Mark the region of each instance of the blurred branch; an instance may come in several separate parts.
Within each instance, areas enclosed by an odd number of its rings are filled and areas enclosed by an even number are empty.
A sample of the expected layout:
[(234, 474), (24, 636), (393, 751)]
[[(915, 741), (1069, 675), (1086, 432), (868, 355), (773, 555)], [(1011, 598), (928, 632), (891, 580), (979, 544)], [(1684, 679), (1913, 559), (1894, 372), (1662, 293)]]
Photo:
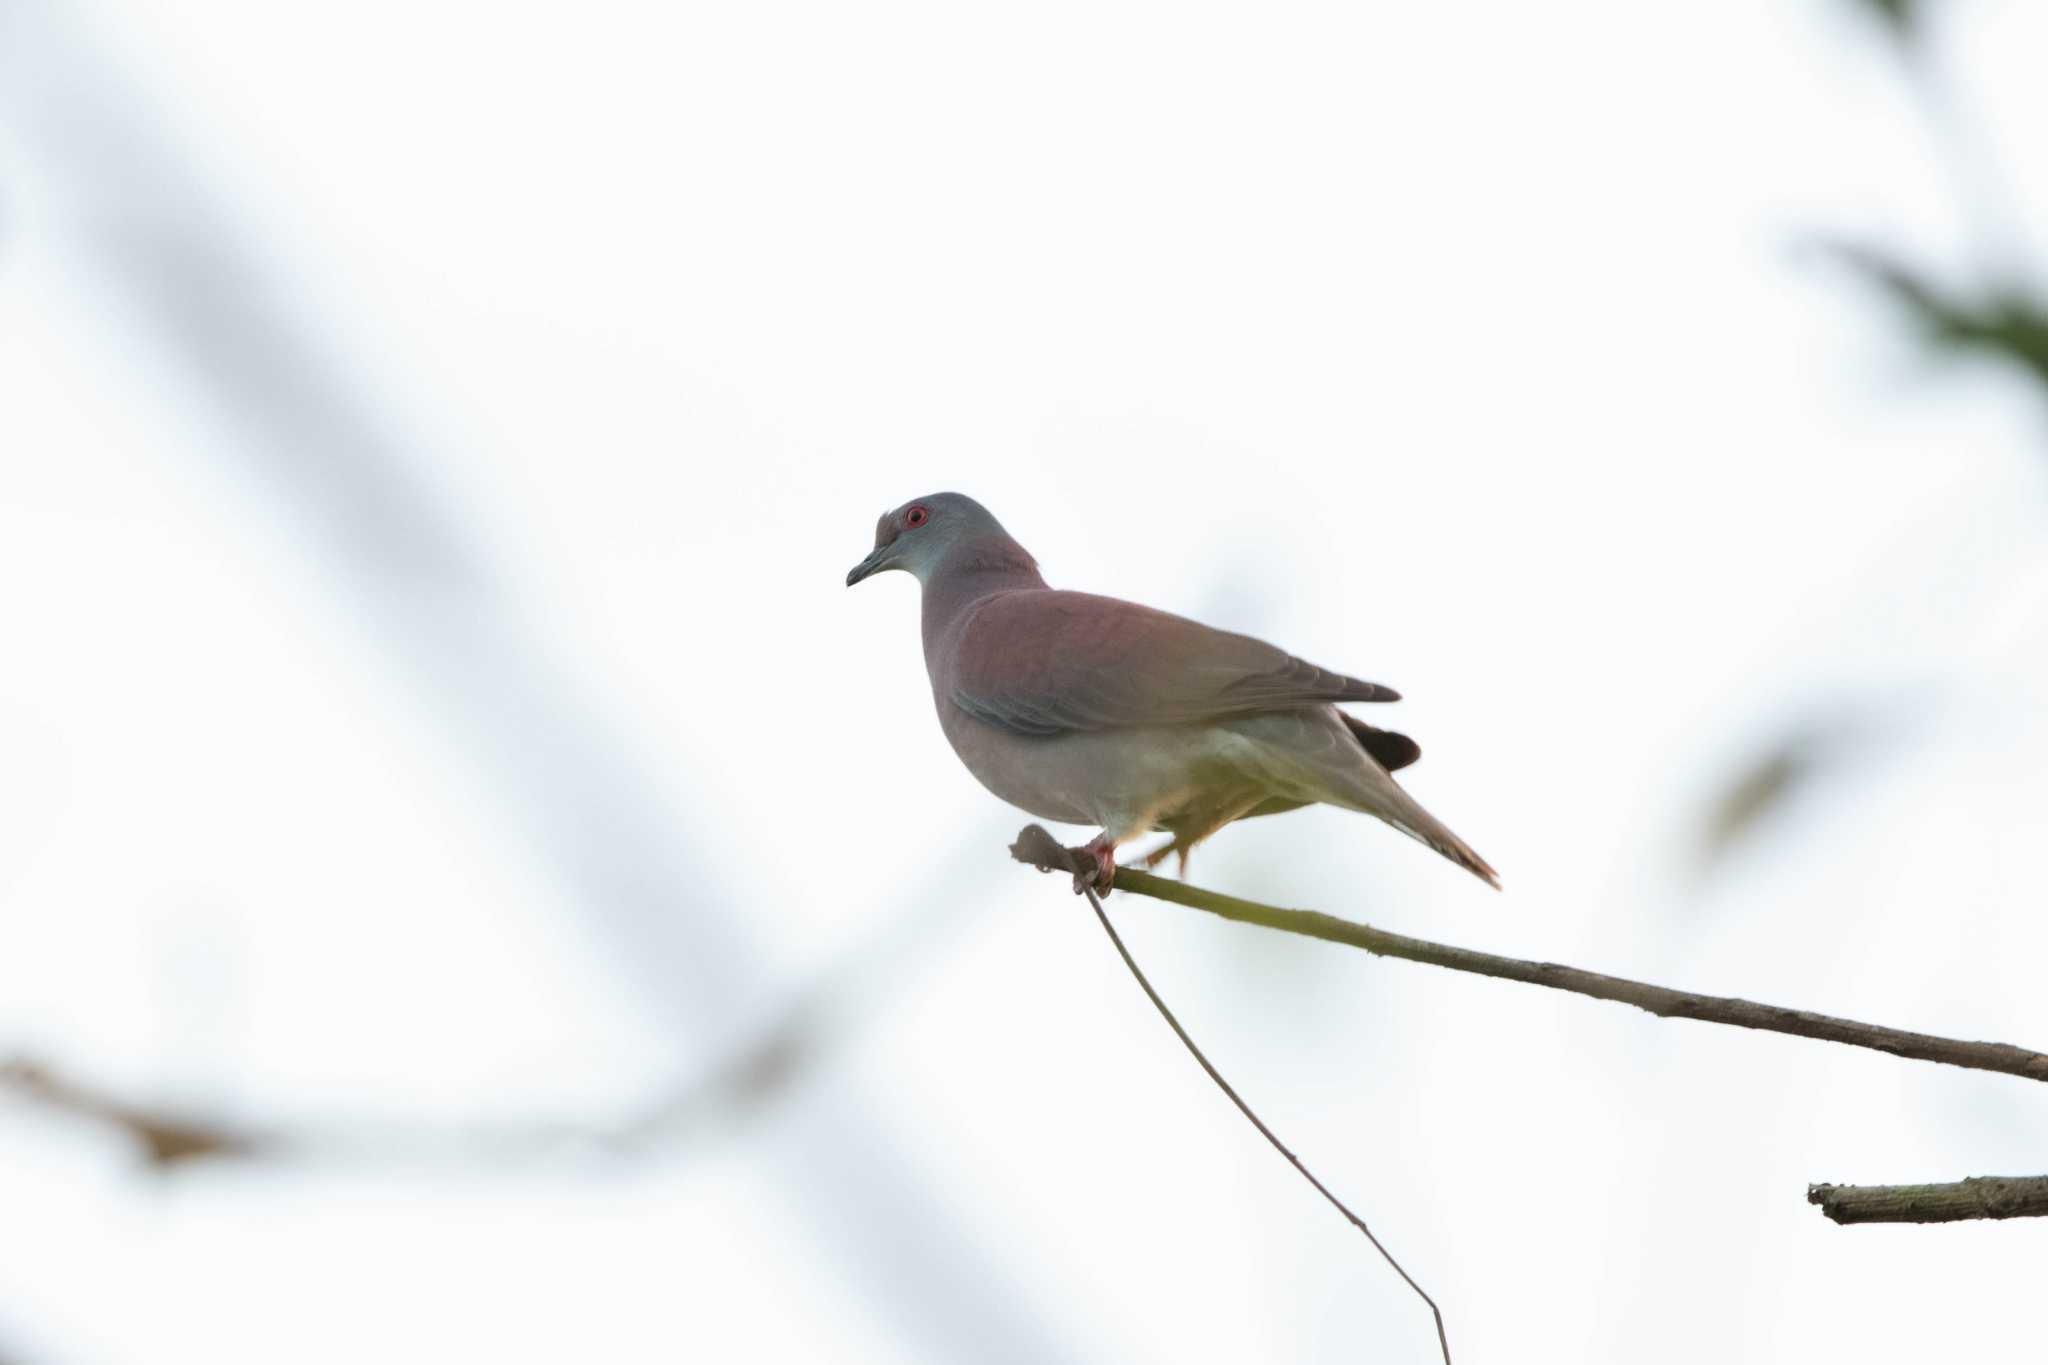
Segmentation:
[(2009, 285), (1991, 288), (1978, 298), (1968, 298), (1934, 284), (1926, 276), (1876, 248), (1838, 242), (1827, 248), (1829, 253), (1874, 284), (1901, 306), (1935, 343), (1951, 350), (1984, 352), (2010, 360), (2026, 369), (2035, 383), (2048, 385), (2048, 307), (2021, 288)]
[(817, 1033), (820, 999), (807, 995), (709, 1074), (683, 1085), (614, 1125), (602, 1126), (546, 1120), (440, 1125), (307, 1119), (294, 1124), (257, 1125), (240, 1120), (202, 1117), (187, 1111), (136, 1101), (63, 1075), (25, 1057), (0, 1061), (0, 1088), (53, 1110), (116, 1128), (134, 1140), (151, 1166), (162, 1174), (202, 1158), (369, 1161), (448, 1159), (463, 1165), (524, 1163), (587, 1148), (611, 1156), (631, 1155), (681, 1141), (719, 1122), (738, 1121), (780, 1096), (798, 1073)]
[(114, 1126), (132, 1136), (142, 1147), (149, 1162), (162, 1170), (188, 1160), (209, 1156), (247, 1156), (260, 1154), (273, 1145), (271, 1140), (252, 1131), (172, 1113), (168, 1110), (135, 1103), (62, 1078), (41, 1065), (21, 1058), (0, 1062), (0, 1085), (46, 1106)]
[(310, 1118), (261, 1126), (123, 1098), (26, 1057), (0, 1058), (0, 1088), (56, 1111), (108, 1125), (133, 1137), (152, 1166), (165, 1173), (189, 1160), (209, 1157), (366, 1162), (427, 1159), (514, 1164), (554, 1158), (579, 1148), (618, 1158), (676, 1146), (722, 1126), (746, 1121), (777, 1101), (833, 1046), (845, 1043), (884, 1001), (900, 994), (911, 974), (961, 921), (949, 903), (935, 899), (900, 910), (842, 952), (705, 1072), (670, 1086), (626, 1116), (608, 1125), (539, 1118), (491, 1123), (424, 1124), (417, 1122)]
[[(580, 1149), (608, 1157), (630, 1157), (700, 1139), (719, 1126), (744, 1123), (782, 1098), (836, 1046), (845, 1044), (887, 1001), (900, 997), (912, 976), (963, 922), (949, 901), (934, 898), (910, 903), (874, 926), (758, 1023), (707, 1070), (663, 1089), (637, 1109), (608, 1125), (537, 1118), (487, 1123), (429, 1124), (408, 1120), (366, 1121), (360, 1113), (337, 1119), (310, 1118), (261, 1126), (123, 1098), (26, 1057), (0, 1058), (0, 1089), (62, 1113), (108, 1125), (129, 1135), (160, 1173), (204, 1157), (367, 1162), (434, 1160), (507, 1165), (550, 1159)], [(957, 845), (937, 873), (943, 882), (953, 862), (965, 867), (985, 857), (983, 836), (977, 834)]]
[(1821, 762), (1818, 748), (1808, 732), (1794, 731), (1763, 751), (1720, 792), (1702, 823), (1697, 870), (1702, 876), (1717, 867), (1737, 845), (1782, 812), (1792, 797), (1812, 779)]
[(2048, 1216), (2048, 1176), (2016, 1177), (1983, 1176), (1946, 1183), (1881, 1186), (1817, 1184), (1808, 1186), (1807, 1201), (1820, 1207), (1825, 1216), (1839, 1224), (1875, 1223), (1922, 1223)]
[[(1117, 869), (1115, 889), (1206, 911), (1224, 918), (1367, 950), (1371, 953), (1628, 1004), (1660, 1017), (1682, 1018), (1791, 1035), (1870, 1049), (1896, 1056), (2002, 1073), (2048, 1083), (2048, 1055), (2003, 1043), (1965, 1041), (1912, 1032), (1736, 998), (1696, 994), (1558, 964), (1521, 960), (1404, 936), (1316, 912), (1278, 908), (1193, 887), (1133, 869)], [(1045, 871), (1068, 871), (1067, 853), (1041, 826), (1027, 826), (1010, 850), (1017, 860)]]
[(1921, 0), (1861, 0), (1862, 5), (1890, 30), (1893, 37), (1902, 43), (1909, 43), (1917, 37), (1920, 20)]

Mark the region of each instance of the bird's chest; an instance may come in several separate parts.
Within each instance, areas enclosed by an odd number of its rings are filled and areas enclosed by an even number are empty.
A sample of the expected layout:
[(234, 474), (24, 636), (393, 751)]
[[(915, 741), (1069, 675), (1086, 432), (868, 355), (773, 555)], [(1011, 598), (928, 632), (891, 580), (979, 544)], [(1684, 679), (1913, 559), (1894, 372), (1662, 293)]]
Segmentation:
[(1100, 785), (1101, 771), (1084, 754), (1072, 752), (1071, 737), (1038, 738), (1019, 735), (976, 719), (944, 697), (935, 698), (942, 729), (960, 761), (981, 784), (998, 797), (1041, 818), (1071, 823), (1088, 823), (1097, 819), (1091, 793)]

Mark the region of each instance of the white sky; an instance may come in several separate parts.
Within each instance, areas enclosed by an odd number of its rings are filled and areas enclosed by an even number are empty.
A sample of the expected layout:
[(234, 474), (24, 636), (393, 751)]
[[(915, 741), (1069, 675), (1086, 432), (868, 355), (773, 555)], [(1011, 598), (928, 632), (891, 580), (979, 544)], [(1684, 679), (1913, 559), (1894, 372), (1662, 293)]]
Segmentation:
[[(1432, 1360), (1427, 1314), (1181, 1056), (1077, 905), (1002, 855), (1021, 822), (959, 769), (930, 717), (907, 578), (841, 589), (882, 508), (944, 486), (988, 502), (1061, 585), (1113, 592), (1255, 633), (1405, 692), (1397, 720), (1426, 750), (1408, 785), (1504, 873), (1500, 898), (1388, 831), (1330, 810), (1230, 830), (1195, 861), (1202, 884), (1433, 937), (1949, 1034), (2039, 1044), (2048, 503), (2037, 401), (2002, 373), (1928, 365), (1891, 314), (1802, 248), (1854, 235), (1967, 278), (1988, 259), (2048, 259), (2039, 64), (2048, 18), (2023, 4), (1942, 6), (1937, 119), (1846, 5), (747, 7), (131, 4), (23, 0), (0, 10), (0, 1048), (128, 1092), (261, 1122), (603, 1121), (721, 1058), (820, 974), (887, 934), (811, 1070), (758, 1118), (623, 1164), (582, 1152), (506, 1168), (433, 1159), (203, 1167), (160, 1181), (109, 1133), (0, 1099), (0, 1350), (25, 1363), (425, 1359)], [(2042, 1102), (2022, 1083), (1680, 1022), (1289, 941), (1137, 901), (1119, 908), (1136, 952), (1226, 1073), (1440, 1299), (1459, 1361), (2008, 1358), (2036, 1325), (2041, 1227), (1835, 1228), (1802, 1202), (1808, 1180), (1896, 1181), (2043, 1170)], [(1774, 826), (1699, 881), (1696, 831), (1715, 792), (1787, 728), (1818, 720), (1864, 738)]]

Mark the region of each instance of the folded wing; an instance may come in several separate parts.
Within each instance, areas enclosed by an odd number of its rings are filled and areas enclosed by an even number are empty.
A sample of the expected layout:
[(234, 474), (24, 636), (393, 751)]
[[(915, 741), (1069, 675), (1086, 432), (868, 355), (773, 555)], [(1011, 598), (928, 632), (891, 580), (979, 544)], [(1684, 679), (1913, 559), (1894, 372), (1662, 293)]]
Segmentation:
[(1043, 736), (1151, 725), (1188, 724), (1312, 703), (1398, 701), (1394, 690), (1319, 668), (1264, 642), (1121, 600), (1068, 591), (1022, 590), (993, 596), (967, 622), (955, 657), (951, 690), (954, 702), (977, 719), (1021, 734)]

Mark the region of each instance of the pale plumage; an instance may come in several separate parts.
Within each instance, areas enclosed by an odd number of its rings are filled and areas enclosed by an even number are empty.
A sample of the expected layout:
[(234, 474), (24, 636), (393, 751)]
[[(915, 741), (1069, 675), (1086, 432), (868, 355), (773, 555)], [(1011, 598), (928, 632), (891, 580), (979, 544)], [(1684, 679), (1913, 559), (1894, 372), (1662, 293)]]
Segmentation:
[(1181, 855), (1230, 821), (1323, 802), (1375, 815), (1498, 887), (1492, 868), (1400, 788), (1388, 771), (1414, 761), (1420, 750), (1406, 737), (1366, 725), (1337, 709), (1335, 703), (1397, 701), (1394, 690), (1319, 668), (1261, 641), (1113, 598), (1048, 588), (1031, 558), (977, 502), (944, 492), (913, 501), (880, 518), (874, 551), (847, 576), (849, 585), (884, 569), (908, 570), (922, 581), (925, 656), (942, 729), (965, 765), (991, 792), (1041, 818), (1102, 827), (1093, 843), (1100, 885), (1109, 884), (1115, 846), (1154, 828), (1174, 835), (1165, 851)]

